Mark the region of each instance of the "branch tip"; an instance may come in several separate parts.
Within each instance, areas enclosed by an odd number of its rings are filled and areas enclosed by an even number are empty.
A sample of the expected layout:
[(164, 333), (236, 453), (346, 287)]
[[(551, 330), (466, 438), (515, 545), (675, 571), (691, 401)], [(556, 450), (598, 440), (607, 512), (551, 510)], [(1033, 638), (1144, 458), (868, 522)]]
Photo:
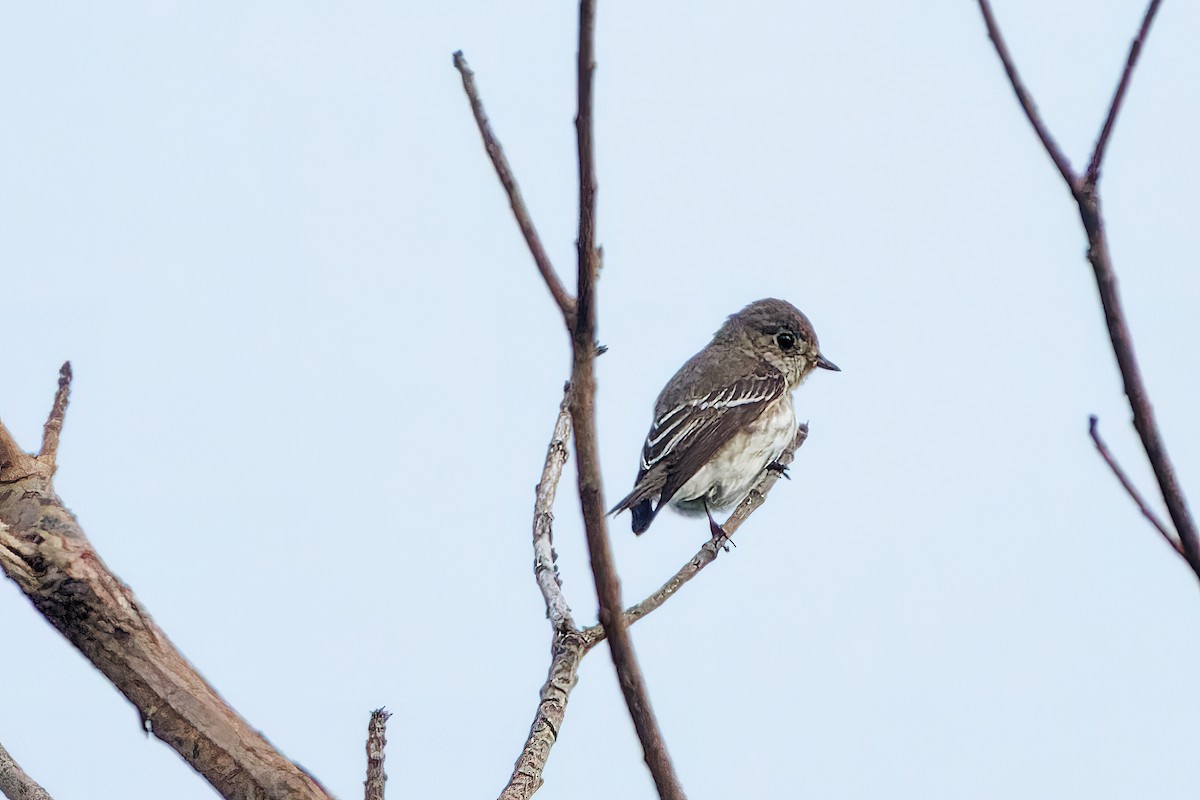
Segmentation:
[(1125, 66), (1111, 102), (1103, 125), (1092, 154), (1084, 179), (1085, 184), (1094, 187), (1098, 182), (1104, 155), (1122, 105), (1143, 45), (1149, 33), (1150, 28), (1161, 4), (1161, 0), (1150, 0), (1138, 31), (1131, 43)]
[(1089, 434), (1099, 454), (1109, 467), (1127, 493), (1135, 503), (1144, 517), (1148, 520), (1175, 551), (1186, 559), (1186, 554), (1179, 537), (1168, 529), (1152, 510), (1112, 455), (1099, 433), (1097, 415), (1089, 415)]

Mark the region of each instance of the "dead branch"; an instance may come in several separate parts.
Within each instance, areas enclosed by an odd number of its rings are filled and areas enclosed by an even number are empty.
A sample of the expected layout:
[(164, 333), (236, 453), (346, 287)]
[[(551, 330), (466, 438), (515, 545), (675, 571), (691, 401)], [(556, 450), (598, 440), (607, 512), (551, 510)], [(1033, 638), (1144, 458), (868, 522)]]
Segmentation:
[(58, 441), (66, 409), (71, 377), (69, 365), (64, 365), (52, 412), (46, 426), (41, 454), (34, 456), (22, 451), (4, 425), (0, 422), (0, 567), (26, 594), (37, 610), (136, 706), (147, 730), (169, 745), (225, 798), (286, 798), (328, 800), (328, 795), (309, 774), (274, 749), (262, 735), (235, 713), (178, 652), (128, 588), (105, 565), (74, 518), (55, 493), (52, 482)]
[(25, 772), (6, 749), (0, 743), (0, 791), (7, 800), (53, 800), (47, 791)]
[(1037, 135), (1068, 186), (1076, 202), (1089, 245), (1088, 254), (1104, 312), (1110, 340), (1133, 416), (1133, 422), (1175, 528), (1175, 535), (1167, 538), (1180, 544), (1177, 550), (1200, 579), (1200, 538), (1154, 416), (1149, 396), (1134, 350), (1133, 341), (1120, 297), (1102, 215), (1098, 183), (1103, 159), (1145, 39), (1160, 5), (1160, 0), (1150, 0), (1137, 35), (1132, 42), (1123, 72), (1105, 118), (1086, 172), (1082, 177), (1075, 173), (1054, 141), (1016, 70), (992, 13), (988, 0), (978, 0), (987, 30), (1018, 100)]
[(387, 777), (384, 768), (386, 741), (386, 724), (391, 714), (381, 707), (371, 713), (368, 726), (368, 735), (366, 741), (367, 764), (366, 779), (364, 783), (364, 800), (384, 800)]

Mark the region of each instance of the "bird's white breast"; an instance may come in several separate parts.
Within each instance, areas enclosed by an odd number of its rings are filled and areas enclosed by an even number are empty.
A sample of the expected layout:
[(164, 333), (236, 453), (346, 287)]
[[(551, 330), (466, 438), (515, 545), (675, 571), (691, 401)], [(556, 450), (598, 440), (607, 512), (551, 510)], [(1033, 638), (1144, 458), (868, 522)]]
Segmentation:
[(797, 434), (797, 423), (791, 394), (787, 393), (731, 439), (690, 479), (684, 484), (670, 503), (683, 513), (704, 514), (706, 501), (709, 509), (725, 509), (740, 503), (754, 486), (769, 464), (777, 460)]

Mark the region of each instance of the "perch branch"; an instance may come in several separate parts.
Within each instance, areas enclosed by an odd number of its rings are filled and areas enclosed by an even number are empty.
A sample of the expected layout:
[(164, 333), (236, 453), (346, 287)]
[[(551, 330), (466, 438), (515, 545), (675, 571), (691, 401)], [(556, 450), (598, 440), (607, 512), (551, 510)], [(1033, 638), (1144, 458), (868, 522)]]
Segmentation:
[(460, 50), (453, 54), (454, 65), (458, 69), (486, 150), (509, 199), (512, 210), (543, 280), (560, 310), (569, 331), (573, 329), (577, 303), (568, 293), (560, 280), (540, 239), (499, 141), (491, 127), (476, 86), (473, 73)]
[(40, 457), (22, 453), (6, 428), (0, 423), (0, 568), (19, 586), (40, 613), (137, 707), (146, 729), (171, 747), (225, 798), (271, 797), (316, 800), (328, 800), (328, 795), (312, 777), (273, 748), (261, 734), (236, 714), (187, 662), (147, 614), (130, 589), (108, 570), (73, 516), (57, 497), (52, 482), (57, 435), (62, 423), (70, 381), (70, 371), (64, 367)]
[[(674, 575), (657, 590), (642, 601), (626, 609), (623, 615), (627, 625), (633, 624), (661, 606), (683, 586), (717, 558), (723, 543), (718, 537), (713, 537)], [(768, 494), (781, 477), (781, 471), (769, 470), (722, 526), (725, 533), (724, 539), (730, 539), (741, 526), (765, 501)], [(808, 434), (808, 424), (801, 424), (792, 443), (777, 460), (784, 468), (793, 462), (795, 453), (804, 443)], [(606, 637), (605, 629), (601, 623), (581, 630), (585, 647), (589, 651)]]
[(1196, 575), (1200, 578), (1200, 539), (1155, 419), (1149, 396), (1134, 350), (1132, 337), (1117, 288), (1117, 281), (1107, 240), (1097, 184), (1103, 157), (1137, 61), (1160, 2), (1151, 0), (1132, 46), (1085, 176), (1082, 180), (1075, 176), (1052, 138), (1017, 74), (991, 12), (988, 0), (977, 0), (988, 32), (1025, 114), (1073, 193), (1088, 240), (1088, 260), (1092, 267), (1112, 346), (1132, 413), (1134, 423), (1178, 536), (1181, 554)]
[(53, 800), (47, 791), (25, 772), (6, 749), (0, 743), (0, 791), (7, 800)]

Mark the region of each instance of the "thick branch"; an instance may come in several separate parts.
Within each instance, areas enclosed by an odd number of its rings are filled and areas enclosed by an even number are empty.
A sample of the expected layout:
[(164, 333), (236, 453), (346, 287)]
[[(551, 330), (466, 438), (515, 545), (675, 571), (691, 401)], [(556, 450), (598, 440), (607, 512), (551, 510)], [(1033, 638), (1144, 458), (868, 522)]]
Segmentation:
[(53, 800), (47, 791), (27, 774), (0, 743), (0, 791), (7, 800)]
[[(52, 486), (53, 460), (20, 453), (7, 429), (0, 423), (0, 568), (24, 591), (35, 607), (138, 708), (147, 730), (172, 747), (225, 798), (329, 798), (313, 778), (274, 749), (261, 734), (239, 717), (185, 660), (140, 605), (133, 592), (109, 571), (74, 519), (56, 495)], [(70, 374), (65, 369), (54, 407), (64, 409)]]
[(371, 713), (368, 726), (368, 735), (366, 741), (367, 765), (364, 793), (365, 800), (384, 800), (387, 777), (384, 768), (386, 741), (386, 724), (391, 714), (381, 707)]
[[(781, 471), (769, 470), (723, 525), (725, 537), (714, 537), (704, 544), (692, 559), (656, 591), (640, 602), (626, 609), (623, 615), (626, 624), (631, 625), (663, 605), (669, 599), (685, 584), (716, 559), (725, 541), (731, 538), (740, 527), (765, 501), (768, 494), (781, 477)], [(804, 443), (808, 434), (808, 424), (801, 424), (792, 443), (777, 460), (783, 468), (792, 463), (795, 453)], [(588, 651), (607, 637), (602, 623), (581, 630), (585, 646)]]
[(574, 328), (575, 301), (568, 293), (560, 280), (540, 239), (501, 146), (491, 127), (476, 86), (474, 76), (460, 50), (453, 54), (454, 65), (458, 69), (485, 147), (497, 174), (508, 196), (515, 217), (537, 266), (553, 298), (561, 311), (569, 331)]
[(578, 252), (577, 314), (573, 343), (573, 365), (571, 413), (575, 427), (578, 485), (590, 557), (599, 603), (599, 617), (609, 634), (610, 650), (623, 693), (659, 795), (664, 800), (680, 800), (685, 797), (667, 751), (662, 734), (650, 704), (647, 688), (624, 621), (621, 592), (607, 532), (594, 413), (595, 390), (594, 373), (596, 318), (595, 287), (599, 260), (595, 239), (596, 183), (593, 138), (593, 96), (595, 0), (581, 0), (577, 76), (578, 110), (576, 119), (580, 190)]

